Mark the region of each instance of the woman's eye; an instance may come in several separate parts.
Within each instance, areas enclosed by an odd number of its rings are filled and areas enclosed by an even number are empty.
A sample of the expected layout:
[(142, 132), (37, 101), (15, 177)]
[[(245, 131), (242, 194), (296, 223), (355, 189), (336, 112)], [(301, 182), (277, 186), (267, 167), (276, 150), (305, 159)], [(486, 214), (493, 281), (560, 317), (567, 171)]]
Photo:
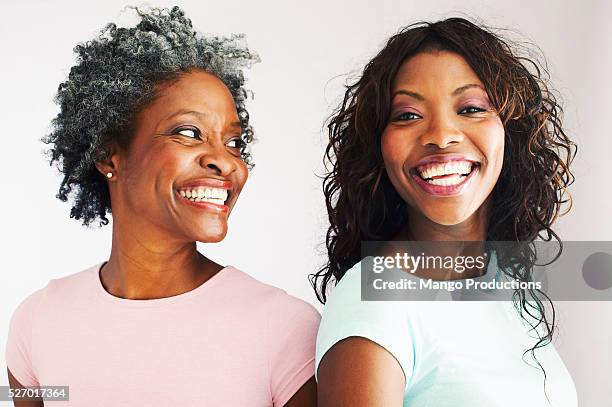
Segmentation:
[(179, 128), (174, 131), (174, 133), (192, 138), (200, 138), (200, 134), (201, 134), (199, 130), (195, 128)]
[(226, 144), (226, 146), (230, 148), (242, 150), (243, 149), (246, 147), (246, 143), (240, 138), (232, 138), (234, 139), (230, 139)]
[(485, 109), (480, 107), (474, 106), (469, 106), (467, 107), (466, 107), (459, 112), (460, 114), (465, 113), (467, 114), (484, 112), (487, 110)]
[(394, 121), (408, 121), (415, 120), (420, 118), (420, 116), (415, 113), (411, 112), (403, 112), (395, 117)]

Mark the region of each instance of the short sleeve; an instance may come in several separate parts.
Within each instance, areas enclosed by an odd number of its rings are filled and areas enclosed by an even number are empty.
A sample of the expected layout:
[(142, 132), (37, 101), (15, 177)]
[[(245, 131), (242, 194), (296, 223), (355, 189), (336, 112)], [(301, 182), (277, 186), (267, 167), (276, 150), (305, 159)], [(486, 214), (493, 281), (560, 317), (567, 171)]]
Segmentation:
[(320, 362), (324, 356), (337, 342), (353, 336), (366, 338), (376, 343), (388, 351), (399, 363), (405, 376), (407, 389), (410, 382), (414, 368), (414, 340), (405, 310), (406, 303), (397, 301), (361, 301), (361, 275), (360, 262), (348, 271), (332, 291), (324, 308), (316, 345), (316, 369), (318, 369)]
[(295, 393), (314, 375), (316, 335), (320, 321), (320, 315), (314, 307), (306, 302), (282, 292), (278, 296), (279, 301), (275, 301), (270, 332), (270, 389), (272, 397), (273, 406), (278, 407), (284, 406)]
[(10, 320), (8, 336), (5, 355), (7, 367), (18, 382), (24, 386), (38, 386), (39, 383), (34, 370), (32, 360), (32, 330), (36, 313), (40, 299), (44, 293), (42, 288), (29, 296), (21, 302), (15, 310)]

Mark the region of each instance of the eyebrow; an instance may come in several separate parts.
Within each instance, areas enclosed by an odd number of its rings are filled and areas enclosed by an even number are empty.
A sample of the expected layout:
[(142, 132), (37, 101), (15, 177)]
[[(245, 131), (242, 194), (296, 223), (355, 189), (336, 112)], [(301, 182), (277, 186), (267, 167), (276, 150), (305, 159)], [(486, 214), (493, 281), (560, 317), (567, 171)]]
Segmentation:
[(451, 95), (454, 96), (456, 96), (469, 89), (474, 88), (479, 88), (484, 91), (484, 88), (481, 86), (477, 84), (468, 84), (463, 86), (462, 86), (454, 90)]
[[(170, 120), (178, 116), (185, 115), (190, 115), (195, 116), (201, 119), (207, 116), (205, 113), (193, 110), (182, 109), (166, 117), (164, 120)], [(242, 128), (242, 123), (238, 120), (234, 121), (229, 124), (230, 127), (237, 127)]]
[[(400, 94), (409, 96), (414, 98), (420, 101), (424, 101), (425, 97), (420, 94), (416, 92), (404, 89), (401, 89), (393, 93), (392, 99), (396, 97), (396, 96)], [(471, 88), (481, 88), (484, 92), (484, 88), (480, 85), (476, 84), (466, 84), (454, 90), (451, 94), (452, 96), (456, 96)]]
[(181, 109), (170, 115), (165, 118), (165, 120), (169, 120), (182, 115), (192, 115), (198, 117), (198, 118), (202, 118), (206, 116), (207, 115), (203, 113), (198, 111), (191, 110)]

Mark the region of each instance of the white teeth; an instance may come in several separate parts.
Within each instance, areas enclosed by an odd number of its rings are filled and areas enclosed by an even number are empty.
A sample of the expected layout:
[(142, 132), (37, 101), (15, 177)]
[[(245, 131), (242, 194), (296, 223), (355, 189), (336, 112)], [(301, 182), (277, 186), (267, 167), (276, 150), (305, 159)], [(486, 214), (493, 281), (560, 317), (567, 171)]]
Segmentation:
[(196, 201), (199, 202), (206, 202), (222, 205), (224, 204), (224, 201), (220, 199), (212, 198), (197, 198)]
[(440, 163), (429, 165), (418, 170), (421, 177), (425, 179), (429, 179), (435, 176), (440, 176), (454, 174), (460, 175), (467, 174), (471, 171), (472, 167), (472, 163), (468, 161), (453, 161), (445, 163)]
[(201, 187), (194, 189), (180, 190), (179, 193), (184, 197), (192, 201), (199, 202), (211, 202), (216, 204), (223, 205), (227, 199), (228, 195), (228, 191), (226, 189), (216, 188), (208, 188)]
[(462, 182), (467, 176), (463, 175), (454, 175), (446, 178), (440, 179), (431, 179), (427, 180), (427, 182), (434, 185), (445, 186), (456, 185)]

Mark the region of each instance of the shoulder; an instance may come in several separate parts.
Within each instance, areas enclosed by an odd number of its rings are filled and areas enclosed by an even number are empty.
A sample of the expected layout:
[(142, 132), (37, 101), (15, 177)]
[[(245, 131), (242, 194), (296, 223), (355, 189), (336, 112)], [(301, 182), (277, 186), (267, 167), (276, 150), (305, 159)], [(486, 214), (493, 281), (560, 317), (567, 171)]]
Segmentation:
[(267, 283), (263, 282), (232, 266), (228, 266), (228, 275), (230, 278), (230, 282), (229, 286), (239, 294), (244, 306), (248, 306), (251, 310), (265, 313), (270, 324), (296, 324), (305, 323), (318, 325), (320, 318), (320, 314), (313, 305), (301, 299), (289, 294), (284, 290)]
[(5, 358), (7, 367), (11, 373), (21, 385), (28, 386), (34, 386), (39, 384), (32, 366), (32, 333), (41, 305), (46, 293), (46, 287), (37, 290), (28, 296), (20, 302), (14, 311), (10, 319), (5, 352)]
[(78, 293), (82, 291), (85, 286), (91, 284), (92, 273), (95, 273), (96, 268), (102, 264), (100, 263), (64, 277), (49, 280), (45, 286), (35, 291), (26, 297), (18, 306), (15, 311), (15, 315), (22, 314), (40, 312), (47, 309), (51, 302), (59, 300), (65, 301), (71, 298), (78, 297)]
[(37, 386), (38, 382), (33, 364), (32, 353), (36, 347), (35, 334), (41, 327), (44, 321), (55, 321), (58, 317), (57, 311), (59, 306), (64, 305), (79, 295), (78, 287), (83, 284), (77, 281), (83, 280), (85, 274), (90, 268), (66, 277), (49, 281), (44, 287), (38, 289), (23, 299), (15, 309), (10, 319), (5, 355), (8, 368), (16, 379), (23, 385)]
[(364, 301), (361, 297), (361, 261), (348, 270), (332, 290), (324, 307), (323, 312), (323, 323), (330, 322), (336, 325), (338, 318), (347, 322), (362, 323), (373, 323), (382, 319), (394, 319), (407, 317), (405, 304), (407, 302), (395, 301)]
[(10, 324), (13, 329), (23, 328), (26, 324), (30, 324), (33, 317), (39, 310), (42, 302), (46, 295), (48, 288), (48, 283), (47, 286), (38, 289), (27, 296), (19, 303), (13, 312)]
[(284, 405), (314, 373), (314, 360), (316, 337), (320, 321), (320, 315), (314, 306), (303, 300), (289, 294), (284, 290), (262, 282), (234, 268), (231, 271), (232, 282), (231, 286), (244, 291), (241, 295), (240, 307), (248, 311), (241, 316), (245, 321), (245, 325), (253, 326), (256, 330), (260, 331), (265, 339), (260, 349), (267, 354), (270, 380), (270, 388), (275, 405)]
[(84, 302), (88, 303), (92, 301), (92, 296), (98, 287), (99, 282), (98, 271), (103, 262), (99, 262), (74, 273), (59, 278), (51, 279), (45, 288), (45, 303), (47, 307), (51, 308), (71, 306), (75, 304)]
[(409, 313), (406, 302), (394, 301), (361, 301), (361, 263), (357, 264), (349, 269), (333, 289), (323, 310), (321, 322), (317, 337), (316, 350), (316, 362), (317, 368), (324, 355), (338, 342), (349, 337), (360, 337), (368, 339), (383, 347), (398, 360), (407, 378), (411, 374), (413, 355), (413, 328), (414, 322), (411, 317), (415, 312)]

